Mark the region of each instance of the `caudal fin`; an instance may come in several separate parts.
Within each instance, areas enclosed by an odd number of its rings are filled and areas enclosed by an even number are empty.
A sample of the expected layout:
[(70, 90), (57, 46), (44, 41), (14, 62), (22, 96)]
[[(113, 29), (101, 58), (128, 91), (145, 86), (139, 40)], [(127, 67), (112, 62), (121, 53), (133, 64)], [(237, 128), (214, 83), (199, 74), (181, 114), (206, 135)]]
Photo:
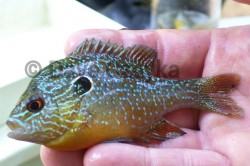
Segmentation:
[(213, 77), (200, 79), (198, 82), (200, 91), (199, 96), (199, 104), (198, 108), (202, 110), (204, 110), (214, 112), (228, 116), (233, 117), (243, 117), (244, 115), (243, 109), (230, 97), (229, 98), (229, 93), (230, 93), (232, 89), (238, 85), (240, 81), (240, 76), (237, 74), (222, 74), (224, 75), (220, 75)]

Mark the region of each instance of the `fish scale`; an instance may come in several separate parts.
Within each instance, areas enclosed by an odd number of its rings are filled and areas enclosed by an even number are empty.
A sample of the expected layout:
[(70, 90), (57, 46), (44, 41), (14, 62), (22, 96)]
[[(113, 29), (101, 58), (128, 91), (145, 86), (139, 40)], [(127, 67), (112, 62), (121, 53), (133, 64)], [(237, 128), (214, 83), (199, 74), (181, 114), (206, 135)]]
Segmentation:
[(183, 108), (193, 108), (216, 113), (231, 117), (243, 117), (244, 113), (242, 109), (229, 95), (232, 89), (239, 84), (240, 78), (238, 74), (224, 74), (208, 78), (200, 78), (187, 80), (183, 80), (159, 78), (153, 76), (153, 70), (156, 57), (156, 52), (148, 47), (141, 45), (137, 45), (125, 48), (121, 45), (114, 44), (93, 39), (86, 40), (67, 57), (51, 64), (40, 71), (31, 81), (27, 89), (21, 97), (6, 124), (13, 130), (7, 135), (15, 139), (42, 144), (48, 147), (60, 150), (66, 150), (70, 151), (88, 148), (102, 142), (113, 141), (132, 142), (144, 145), (157, 143), (184, 135), (184, 131), (175, 125), (165, 119), (165, 115), (170, 112)]

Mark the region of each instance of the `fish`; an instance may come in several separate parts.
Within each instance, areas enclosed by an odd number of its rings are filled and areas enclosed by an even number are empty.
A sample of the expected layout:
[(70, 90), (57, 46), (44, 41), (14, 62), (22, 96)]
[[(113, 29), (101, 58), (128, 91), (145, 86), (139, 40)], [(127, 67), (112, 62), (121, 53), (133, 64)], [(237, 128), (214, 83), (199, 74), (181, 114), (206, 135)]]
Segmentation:
[(244, 111), (237, 102), (230, 97), (230, 92), (240, 84), (240, 75), (233, 73), (227, 73), (211, 77), (189, 79), (187, 80), (154, 77), (154, 68), (157, 56), (157, 52), (149, 47), (142, 45), (136, 45), (128, 47), (114, 43), (93, 39), (85, 39), (76, 49), (65, 58), (52, 63), (38, 72), (32, 79), (27, 88), (20, 98), (6, 123), (11, 130), (8, 134), (10, 138), (44, 145), (49, 148), (66, 151), (72, 151), (89, 148), (99, 143), (112, 141), (123, 142), (132, 142), (144, 145), (148, 145), (183, 136), (186, 132), (182, 129), (166, 119), (166, 114), (182, 108), (192, 108), (219, 114), (232, 118), (240, 118), (244, 117)]

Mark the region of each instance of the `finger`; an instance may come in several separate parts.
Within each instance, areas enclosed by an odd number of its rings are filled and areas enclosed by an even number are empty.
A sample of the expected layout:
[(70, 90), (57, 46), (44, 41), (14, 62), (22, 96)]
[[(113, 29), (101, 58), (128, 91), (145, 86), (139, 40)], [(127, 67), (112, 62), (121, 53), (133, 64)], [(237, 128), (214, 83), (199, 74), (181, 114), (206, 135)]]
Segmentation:
[(248, 4), (250, 4), (250, 0), (234, 0), (237, 2)]
[[(141, 165), (146, 166), (155, 165), (159, 166), (163, 165), (165, 166), (170, 165), (168, 166), (191, 165), (229, 165), (229, 161), (225, 157), (218, 153), (210, 151), (203, 150), (183, 149), (179, 149), (171, 148), (163, 149), (147, 148), (124, 144), (100, 144), (87, 151), (84, 160), (84, 165), (92, 166), (99, 165), (105, 166), (116, 165), (132, 166), (135, 165), (139, 166)], [(109, 153), (112, 152), (112, 154)]]
[(243, 72), (244, 76), (250, 71), (249, 67), (244, 64), (249, 64), (249, 57), (248, 53), (250, 49), (249, 43), (250, 41), (249, 37), (250, 37), (249, 24), (248, 26), (234, 27), (235, 28), (225, 29), (220, 29), (216, 31), (213, 31), (211, 38), (212, 41), (210, 45), (210, 49), (208, 53), (209, 55), (206, 60), (205, 68), (206, 70), (204, 71), (206, 75), (212, 75), (220, 73), (231, 72), (235, 72), (240, 70)]
[(167, 113), (165, 116), (166, 119), (170, 121), (176, 125), (180, 127), (183, 127), (195, 130), (199, 130), (198, 120), (199, 118), (199, 112), (198, 110), (190, 109), (181, 109), (173, 112)]
[(204, 140), (203, 137), (202, 132), (189, 129), (183, 129), (186, 133), (186, 134), (180, 137), (174, 139), (170, 139), (161, 143), (162, 144), (154, 145), (151, 147), (164, 148), (180, 148), (197, 149), (201, 149), (203, 148), (201, 142), (204, 142), (200, 140)]
[[(54, 150), (43, 146), (42, 145), (40, 155), (41, 153), (41, 159), (44, 165), (48, 166), (61, 165), (70, 165), (72, 164), (77, 166), (78, 165), (82, 165), (83, 161), (84, 151), (68, 152)], [(199, 149), (201, 148), (200, 144), (200, 140), (199, 132), (187, 129), (184, 130), (188, 133), (183, 136), (175, 139), (168, 140), (164, 142), (159, 145), (155, 145), (154, 147), (165, 148), (186, 148)], [(108, 146), (110, 145), (108, 144), (104, 144)]]
[(89, 39), (94, 38), (99, 39), (103, 41), (109, 41), (124, 45), (125, 47), (137, 44), (145, 45), (157, 51), (158, 54), (157, 59), (157, 72), (163, 74), (167, 77), (171, 75), (171, 70), (173, 66), (177, 66), (180, 71), (178, 77), (181, 78), (187, 78), (200, 77), (203, 70), (203, 64), (209, 48), (210, 42), (210, 31), (187, 31), (167, 30), (149, 31), (151, 30), (136, 31), (122, 30), (124, 31), (108, 30), (84, 30), (77, 32), (70, 37), (66, 45), (66, 53), (68, 54), (76, 48), (81, 42), (87, 38)]
[(64, 166), (72, 165), (75, 166), (81, 166), (83, 165), (83, 161), (84, 151), (75, 151), (71, 152), (59, 151), (55, 150), (42, 146), (41, 147), (40, 154), (43, 165), (48, 166), (53, 166), (57, 165)]

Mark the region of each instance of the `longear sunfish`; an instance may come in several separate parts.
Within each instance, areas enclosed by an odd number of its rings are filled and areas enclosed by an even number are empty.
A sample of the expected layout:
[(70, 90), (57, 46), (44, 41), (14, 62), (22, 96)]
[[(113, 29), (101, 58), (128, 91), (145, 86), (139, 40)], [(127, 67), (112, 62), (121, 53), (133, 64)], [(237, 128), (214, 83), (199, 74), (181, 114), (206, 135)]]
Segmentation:
[(15, 139), (42, 144), (53, 149), (72, 151), (87, 148), (99, 143), (112, 140), (128, 140), (140, 143), (147, 144), (154, 142), (159, 142), (181, 136), (186, 133), (181, 129), (164, 118), (164, 115), (172, 111), (183, 108), (193, 108), (212, 112), (231, 117), (243, 117), (244, 113), (242, 109), (229, 95), (230, 91), (239, 84), (240, 78), (238, 74), (224, 74), (209, 78), (201, 78), (186, 80), (159, 78), (153, 76), (154, 63), (157, 55), (154, 50), (142, 45), (137, 45), (125, 48), (121, 45), (113, 44), (92, 39), (93, 40), (86, 40), (67, 57), (51, 64), (40, 71), (31, 81), (26, 91), (25, 91), (8, 119), (7, 124), (12, 130), (7, 136)]

